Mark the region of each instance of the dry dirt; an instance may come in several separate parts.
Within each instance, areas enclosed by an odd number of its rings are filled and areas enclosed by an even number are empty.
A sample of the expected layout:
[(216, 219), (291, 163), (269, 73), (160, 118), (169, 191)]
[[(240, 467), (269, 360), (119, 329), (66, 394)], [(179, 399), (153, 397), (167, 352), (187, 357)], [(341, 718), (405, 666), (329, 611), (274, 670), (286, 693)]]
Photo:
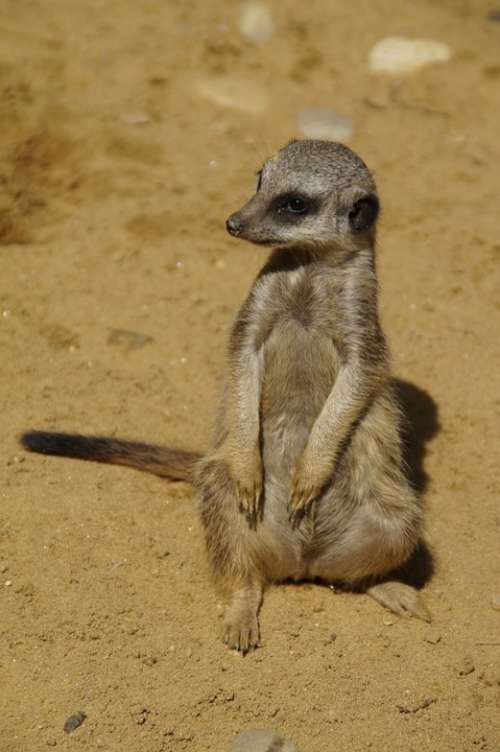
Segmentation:
[[(500, 749), (500, 614), (491, 604), (499, 589), (500, 246), (498, 215), (500, 24), (487, 17), (495, 3), (468, 0), (275, 3), (275, 38), (257, 48), (237, 34), (235, 2), (3, 0), (0, 28), (0, 170), (2, 501), (0, 512), (0, 749), (4, 752), (80, 749), (141, 752), (226, 750), (240, 729), (267, 725), (283, 731), (307, 752), (375, 750), (496, 751)], [(428, 536), (436, 570), (423, 589), (433, 625), (393, 617), (363, 595), (337, 594), (317, 585), (281, 586), (268, 591), (262, 612), (263, 648), (245, 658), (228, 652), (219, 639), (221, 611), (209, 582), (201, 534), (189, 488), (128, 470), (23, 454), (15, 437), (29, 427), (104, 433), (201, 449), (206, 445), (230, 321), (267, 253), (228, 238), (224, 218), (249, 196), (260, 161), (296, 134), (296, 112), (312, 105), (332, 106), (355, 119), (353, 146), (376, 172), (384, 207), (378, 250), (382, 315), (415, 429), (413, 457), (426, 502)], [(455, 58), (397, 82), (371, 78), (367, 65), (368, 50), (382, 37), (395, 34), (439, 39), (452, 46)], [(232, 73), (267, 92), (267, 110), (250, 114), (204, 100), (195, 85), (204, 76)], [(151, 337), (135, 349), (111, 333), (118, 328)], [(72, 735), (62, 731), (66, 718), (81, 709), (88, 717)]]

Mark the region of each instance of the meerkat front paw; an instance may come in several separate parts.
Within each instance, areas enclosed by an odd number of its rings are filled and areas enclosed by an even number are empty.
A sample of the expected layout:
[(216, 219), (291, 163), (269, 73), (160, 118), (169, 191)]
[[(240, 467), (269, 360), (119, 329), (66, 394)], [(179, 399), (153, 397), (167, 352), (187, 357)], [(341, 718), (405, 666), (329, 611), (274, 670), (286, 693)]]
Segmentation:
[(246, 516), (249, 523), (252, 527), (255, 527), (262, 513), (263, 497), (264, 492), (263, 483), (263, 474), (262, 461), (260, 452), (257, 448), (252, 454), (239, 454), (237, 460), (231, 463), (231, 473), (234, 480), (237, 500), (240, 511)]
[(315, 501), (321, 494), (328, 479), (328, 475), (317, 468), (303, 457), (297, 465), (292, 482), (292, 488), (288, 506), (290, 522), (295, 525), (300, 523), (301, 519), (310, 512)]
[(308, 479), (296, 478), (293, 482), (291, 495), (288, 506), (289, 516), (290, 521), (294, 524), (298, 524), (310, 511), (315, 500), (319, 494), (319, 489), (307, 482)]

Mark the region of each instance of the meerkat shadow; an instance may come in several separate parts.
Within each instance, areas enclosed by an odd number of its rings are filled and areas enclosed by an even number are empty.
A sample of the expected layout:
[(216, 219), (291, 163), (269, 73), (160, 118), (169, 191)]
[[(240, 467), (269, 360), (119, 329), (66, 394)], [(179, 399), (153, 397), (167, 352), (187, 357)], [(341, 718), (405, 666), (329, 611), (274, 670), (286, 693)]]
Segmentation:
[(426, 491), (429, 479), (424, 467), (424, 462), (426, 451), (426, 443), (436, 435), (440, 429), (438, 417), (438, 409), (436, 403), (428, 393), (411, 383), (395, 378), (393, 382), (399, 402), (403, 409), (406, 419), (403, 426), (404, 459), (407, 467), (410, 482), (418, 493), (422, 494)]
[[(400, 379), (394, 379), (393, 384), (406, 418), (403, 428), (404, 459), (406, 464), (409, 480), (416, 491), (422, 499), (428, 486), (429, 477), (425, 469), (424, 463), (426, 452), (426, 444), (439, 432), (440, 428), (437, 404), (427, 392), (411, 383)], [(420, 589), (431, 579), (435, 569), (433, 553), (427, 543), (422, 540), (408, 561), (395, 573), (397, 578)]]

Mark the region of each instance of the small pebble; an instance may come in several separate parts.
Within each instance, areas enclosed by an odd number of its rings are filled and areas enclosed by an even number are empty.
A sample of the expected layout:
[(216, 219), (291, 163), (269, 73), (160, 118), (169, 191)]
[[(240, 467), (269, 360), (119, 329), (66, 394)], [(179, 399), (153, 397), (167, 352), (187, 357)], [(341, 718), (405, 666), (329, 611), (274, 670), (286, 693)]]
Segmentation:
[(325, 647), (330, 647), (337, 639), (337, 634), (333, 631), (324, 641), (323, 643)]
[(422, 710), (426, 709), (437, 701), (435, 697), (427, 697), (413, 705), (397, 705), (399, 712), (403, 714), (414, 714)]
[(304, 136), (308, 138), (329, 140), (336, 141), (347, 141), (352, 138), (354, 130), (353, 123), (351, 119), (338, 113), (334, 110), (329, 108), (309, 108), (300, 112), (297, 117), (297, 124), (298, 128)]
[(238, 27), (242, 35), (251, 41), (257, 44), (263, 43), (267, 41), (273, 36), (274, 26), (271, 10), (268, 6), (260, 2), (246, 3), (242, 8), (238, 23)]
[(141, 708), (137, 714), (136, 724), (139, 725), (144, 725), (147, 721), (148, 717), (150, 714), (150, 710), (147, 708)]
[(391, 626), (395, 623), (393, 619), (389, 617), (385, 617), (383, 620), (383, 625), (386, 626)]
[(153, 341), (153, 338), (138, 332), (127, 330), (117, 329), (113, 329), (108, 336), (107, 344), (121, 346), (128, 351), (138, 349), (142, 347), (148, 343)]
[(461, 662), (457, 669), (459, 676), (467, 676), (475, 671), (475, 665), (473, 659), (469, 656), (465, 656)]
[(426, 642), (432, 645), (436, 645), (440, 642), (442, 638), (441, 634), (437, 633), (428, 633), (424, 638), (425, 642)]
[(496, 9), (498, 10), (493, 10), (489, 12), (488, 17), (488, 19), (494, 22), (500, 22), (500, 9)]
[(262, 112), (267, 108), (268, 100), (266, 92), (255, 83), (247, 79), (229, 74), (223, 74), (204, 78), (196, 83), (196, 89), (199, 95), (220, 106), (255, 114)]
[(25, 457), (18, 455), (14, 455), (13, 457), (8, 459), (7, 461), (7, 465), (9, 466), (23, 463), (25, 461)]
[(500, 594), (494, 594), (492, 597), (491, 602), (492, 608), (495, 610), (500, 611)]
[(64, 730), (67, 734), (71, 733), (77, 729), (85, 720), (87, 716), (83, 711), (78, 711), (69, 717), (64, 724)]
[(144, 113), (125, 113), (120, 116), (120, 120), (125, 124), (130, 125), (141, 125), (146, 124), (150, 122), (150, 117)]
[(252, 729), (241, 732), (235, 739), (231, 748), (230, 752), (274, 752), (274, 750), (281, 752), (300, 752), (295, 744), (281, 736), (279, 733), (270, 729)]
[(400, 37), (388, 37), (377, 42), (370, 52), (369, 59), (369, 66), (371, 71), (377, 73), (402, 74), (410, 73), (426, 65), (436, 63), (449, 61), (452, 55), (451, 48), (444, 43), (426, 39), (411, 39)]
[(482, 682), (488, 687), (493, 687), (495, 686), (500, 687), (500, 666), (489, 666), (484, 670), (478, 678)]

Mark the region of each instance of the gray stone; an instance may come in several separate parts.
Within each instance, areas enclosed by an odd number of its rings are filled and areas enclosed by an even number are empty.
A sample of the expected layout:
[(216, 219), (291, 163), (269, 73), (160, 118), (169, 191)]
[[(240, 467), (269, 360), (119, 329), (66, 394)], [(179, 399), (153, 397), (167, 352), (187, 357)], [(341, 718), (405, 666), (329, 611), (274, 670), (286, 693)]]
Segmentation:
[(83, 711), (78, 711), (73, 714), (65, 721), (64, 726), (64, 731), (68, 734), (74, 732), (85, 720), (87, 716)]
[(309, 108), (300, 112), (297, 117), (297, 125), (302, 134), (308, 138), (328, 140), (345, 142), (351, 139), (353, 135), (354, 129), (353, 123), (351, 119), (338, 113), (334, 109), (328, 108)]
[(107, 340), (108, 344), (121, 347), (127, 351), (138, 349), (153, 341), (152, 337), (135, 331), (118, 329), (114, 329), (110, 333)]
[(234, 741), (232, 746), (230, 752), (300, 752), (297, 746), (291, 741), (286, 739), (277, 732), (271, 729), (249, 729), (239, 734)]

